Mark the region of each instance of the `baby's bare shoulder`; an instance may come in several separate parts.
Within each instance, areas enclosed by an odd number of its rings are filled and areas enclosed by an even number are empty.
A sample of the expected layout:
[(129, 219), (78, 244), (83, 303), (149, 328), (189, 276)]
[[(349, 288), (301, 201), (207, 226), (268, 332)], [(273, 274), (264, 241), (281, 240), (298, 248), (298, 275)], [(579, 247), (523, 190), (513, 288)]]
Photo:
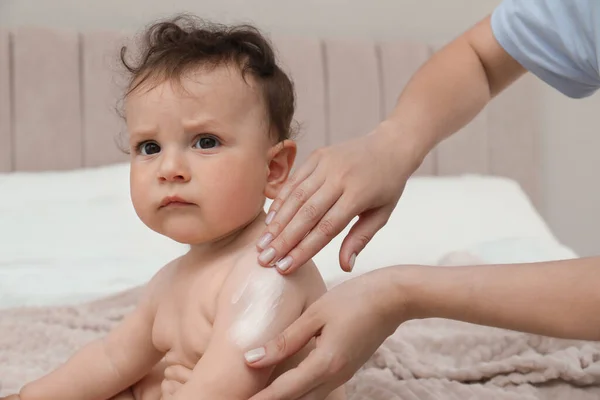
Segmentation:
[(147, 306), (155, 309), (157, 305), (165, 295), (172, 282), (176, 279), (181, 258), (178, 258), (173, 260), (158, 270), (144, 287), (140, 301), (140, 305)]
[(229, 274), (227, 280), (231, 282), (237, 282), (244, 281), (248, 279), (261, 279), (268, 278), (285, 281), (286, 290), (294, 290), (306, 298), (307, 302), (311, 303), (319, 297), (326, 291), (326, 287), (322, 277), (315, 263), (310, 260), (291, 274), (282, 274), (273, 267), (264, 267), (259, 264), (257, 260), (257, 251), (253, 248), (247, 249), (237, 257)]
[(162, 290), (171, 283), (176, 276), (180, 262), (181, 262), (181, 258), (177, 258), (168, 263), (157, 271), (147, 284), (147, 289), (154, 291), (158, 291)]
[(301, 278), (302, 280), (302, 285), (307, 294), (307, 306), (313, 303), (327, 291), (327, 287), (319, 270), (315, 263), (311, 260), (310, 260), (293, 273), (293, 275), (298, 274), (303, 274)]

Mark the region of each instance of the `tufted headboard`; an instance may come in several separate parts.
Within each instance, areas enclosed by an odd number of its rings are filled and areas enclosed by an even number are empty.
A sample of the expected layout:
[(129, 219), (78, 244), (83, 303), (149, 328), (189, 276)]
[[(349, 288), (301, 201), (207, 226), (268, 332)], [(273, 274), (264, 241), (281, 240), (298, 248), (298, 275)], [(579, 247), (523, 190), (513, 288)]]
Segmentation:
[[(125, 160), (117, 145), (117, 139), (123, 130), (123, 125), (115, 110), (119, 96), (118, 50), (128, 34), (116, 32), (78, 32), (31, 28), (0, 31), (0, 171), (22, 171), (68, 169), (97, 166)], [(367, 40), (272, 36), (273, 41), (284, 66), (295, 81), (298, 103), (296, 119), (302, 126), (299, 141), (299, 163), (315, 148), (367, 133), (394, 107), (398, 94), (416, 69), (431, 55), (433, 47), (425, 43), (405, 42), (374, 42)], [(519, 183), (539, 208), (540, 202), (540, 179), (538, 101), (537, 87), (532, 77), (525, 77), (499, 96), (474, 120), (458, 134), (443, 142), (428, 157), (418, 172), (423, 175), (490, 174), (510, 177)]]

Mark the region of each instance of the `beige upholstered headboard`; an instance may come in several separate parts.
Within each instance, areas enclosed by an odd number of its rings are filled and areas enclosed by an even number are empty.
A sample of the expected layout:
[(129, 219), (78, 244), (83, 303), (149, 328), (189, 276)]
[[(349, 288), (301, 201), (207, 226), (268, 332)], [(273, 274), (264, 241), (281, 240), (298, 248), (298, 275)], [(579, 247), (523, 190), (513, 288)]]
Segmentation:
[[(11, 30), (0, 33), (0, 171), (66, 169), (103, 165), (126, 159), (116, 146), (116, 140), (124, 128), (114, 109), (119, 96), (117, 58), (120, 43), (124, 35), (116, 32), (76, 32), (26, 28)], [(432, 47), (424, 43), (404, 42), (375, 43), (371, 41), (308, 38), (272, 37), (284, 65), (291, 74), (297, 87), (298, 106), (296, 118), (303, 126), (299, 139), (299, 162), (314, 148), (368, 133), (393, 107), (400, 90), (417, 68), (431, 55)], [(538, 97), (532, 78), (526, 77), (500, 96), (461, 132), (444, 142), (428, 157), (418, 174), (447, 175), (471, 173), (507, 176), (518, 181), (536, 205), (540, 204), (540, 183)]]

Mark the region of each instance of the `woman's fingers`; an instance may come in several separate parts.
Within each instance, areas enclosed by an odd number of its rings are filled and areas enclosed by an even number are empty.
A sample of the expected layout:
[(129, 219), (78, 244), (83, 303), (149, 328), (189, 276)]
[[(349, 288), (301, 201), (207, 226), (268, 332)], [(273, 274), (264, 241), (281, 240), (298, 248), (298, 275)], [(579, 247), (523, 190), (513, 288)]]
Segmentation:
[(278, 261), (275, 265), (281, 272), (289, 273), (304, 264), (317, 254), (320, 250), (342, 231), (354, 216), (354, 211), (351, 205), (332, 188), (328, 185), (324, 185), (318, 193), (314, 195), (312, 199), (304, 205), (292, 220), (269, 246), (276, 251)]
[(352, 227), (343, 241), (341, 247), (339, 255), (339, 261), (344, 271), (351, 271), (353, 267), (357, 256), (366, 246), (374, 236), (387, 222), (392, 212), (393, 208), (379, 208), (379, 209), (367, 211), (359, 217), (359, 219)]
[(322, 327), (322, 323), (316, 312), (316, 307), (310, 308), (274, 339), (268, 342), (262, 347), (248, 351), (245, 355), (247, 363), (252, 367), (259, 368), (273, 366), (286, 359), (300, 350), (314, 337), (318, 334)]
[(268, 211), (266, 224), (267, 223), (268, 228), (274, 216), (275, 216), (287, 199), (290, 194), (296, 187), (304, 182), (308, 177), (312, 175), (318, 164), (317, 156), (312, 156), (294, 173), (292, 175), (282, 187), (279, 193), (270, 206)]
[[(319, 220), (315, 221), (316, 225), (308, 233), (296, 246), (291, 249), (287, 256), (291, 264), (290, 268), (284, 272), (288, 273), (303, 265), (311, 259), (349, 224), (356, 214), (354, 206), (351, 201), (342, 196)], [(350, 271), (349, 263), (342, 264), (344, 271)], [(291, 227), (294, 222), (292, 220)], [(276, 242), (273, 246), (277, 246)]]
[[(292, 194), (271, 220), (268, 228), (258, 241), (257, 246), (261, 252), (258, 258), (260, 265), (268, 266), (284, 257), (288, 251), (298, 243), (306, 233), (304, 230), (309, 229), (319, 220), (320, 216), (326, 212), (333, 203), (336, 195), (327, 188), (323, 191), (321, 187), (322, 183), (318, 178), (312, 176), (295, 188)], [(298, 213), (300, 209), (306, 210)]]

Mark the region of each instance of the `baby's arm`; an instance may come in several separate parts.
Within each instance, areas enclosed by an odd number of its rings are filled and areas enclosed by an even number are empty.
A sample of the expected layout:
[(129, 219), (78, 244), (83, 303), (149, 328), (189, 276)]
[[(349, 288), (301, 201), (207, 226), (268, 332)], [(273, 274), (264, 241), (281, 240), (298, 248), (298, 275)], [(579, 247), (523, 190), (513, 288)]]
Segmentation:
[(91, 342), (73, 355), (67, 362), (48, 374), (24, 386), (20, 392), (20, 400), (106, 400), (141, 379), (163, 356), (154, 347), (152, 341), (152, 328), (155, 311), (153, 296), (161, 274), (159, 272), (147, 287), (136, 309), (105, 337)]
[(217, 309), (211, 337), (207, 350), (193, 370), (191, 379), (176, 393), (175, 400), (207, 399), (214, 400), (246, 400), (265, 387), (274, 368), (256, 369), (249, 368), (244, 361), (244, 353), (253, 348), (274, 337), (300, 316), (313, 291), (323, 292), (325, 288), (316, 268), (308, 266), (301, 268), (294, 274), (284, 277), (273, 268), (265, 268), (259, 265), (254, 254), (249, 254), (238, 262), (224, 284), (217, 301)]

